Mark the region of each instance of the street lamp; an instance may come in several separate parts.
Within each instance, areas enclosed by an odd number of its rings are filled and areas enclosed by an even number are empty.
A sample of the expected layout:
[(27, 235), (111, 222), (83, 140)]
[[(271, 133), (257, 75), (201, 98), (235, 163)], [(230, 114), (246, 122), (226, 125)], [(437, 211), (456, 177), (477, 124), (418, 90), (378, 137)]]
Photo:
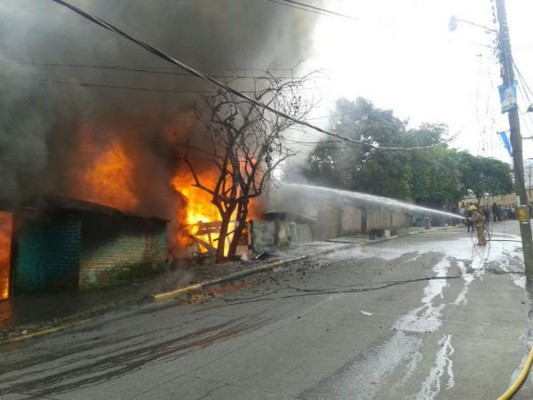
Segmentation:
[(475, 26), (484, 30), (488, 32), (494, 33), (498, 33), (498, 31), (476, 23), (474, 22), (452, 16), (448, 25), (448, 28), (450, 32), (452, 32), (456, 30), (458, 25), (458, 22), (461, 22), (469, 24)]

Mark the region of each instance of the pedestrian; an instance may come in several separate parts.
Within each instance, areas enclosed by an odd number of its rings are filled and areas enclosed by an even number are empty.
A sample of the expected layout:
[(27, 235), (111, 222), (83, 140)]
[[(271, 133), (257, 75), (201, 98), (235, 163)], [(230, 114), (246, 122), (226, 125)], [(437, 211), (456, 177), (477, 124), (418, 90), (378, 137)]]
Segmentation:
[(486, 239), (484, 235), (485, 219), (484, 215), (473, 205), (469, 208), (470, 214), (471, 212), (470, 219), (475, 227), (477, 235), (477, 241), (476, 246), (484, 246), (487, 244)]
[(506, 215), (505, 210), (502, 204), (499, 204), (499, 209), (498, 213), (500, 220), (506, 221)]
[(494, 202), (492, 206), (493, 220), (493, 222), (501, 222), (501, 217), (499, 213), (499, 209), (498, 205)]

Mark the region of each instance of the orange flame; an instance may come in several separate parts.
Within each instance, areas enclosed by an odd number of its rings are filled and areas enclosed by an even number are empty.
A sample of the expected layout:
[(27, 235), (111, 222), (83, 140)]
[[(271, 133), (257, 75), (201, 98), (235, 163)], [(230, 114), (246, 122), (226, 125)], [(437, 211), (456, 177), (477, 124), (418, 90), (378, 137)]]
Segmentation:
[[(205, 191), (193, 186), (194, 181), (191, 175), (181, 170), (172, 180), (172, 185), (187, 201), (186, 206), (186, 213), (181, 217), (180, 224), (189, 234), (197, 235), (197, 237), (205, 242), (217, 247), (216, 242), (219, 236), (218, 233), (207, 235), (198, 235), (198, 228), (197, 224), (220, 221), (221, 219), (219, 212), (215, 205), (211, 201), (211, 195)], [(182, 231), (178, 231), (175, 238), (181, 248), (193, 244), (189, 236)], [(199, 176), (200, 182), (205, 183), (216, 178), (211, 170), (203, 173)], [(196, 229), (192, 228), (196, 225)]]
[(12, 214), (7, 212), (0, 212), (0, 300), (8, 298), (9, 294), (10, 284), (9, 276), (10, 272), (11, 246), (12, 228)]
[[(188, 171), (179, 171), (172, 181), (172, 185), (181, 195), (187, 199), (186, 211), (181, 218), (181, 225), (185, 225), (186, 232), (193, 235), (216, 248), (218, 246), (219, 232), (214, 233), (200, 234), (199, 229), (199, 223), (220, 222), (221, 217), (217, 208), (211, 201), (213, 196), (203, 190), (194, 186), (194, 180)], [(218, 177), (216, 170), (209, 170), (198, 174), (199, 181), (204, 185), (214, 187), (216, 181)], [(181, 231), (176, 234), (175, 239), (178, 246), (184, 247), (193, 244), (189, 235), (185, 234)], [(249, 206), (248, 218), (254, 218), (258, 215), (259, 205), (255, 199), (250, 199)], [(235, 227), (233, 221), (229, 226), (229, 234), (224, 245), (226, 254), (229, 248), (229, 243), (232, 238), (232, 232)], [(237, 216), (233, 215), (232, 220)]]
[[(192, 225), (202, 222), (212, 222), (220, 220), (220, 215), (217, 208), (211, 201), (211, 195), (208, 193), (198, 188), (193, 186), (194, 182), (190, 177), (178, 175), (172, 181), (172, 186), (184, 196), (188, 200), (185, 224)], [(200, 178), (200, 182), (206, 182), (210, 174), (211, 173), (204, 173)]]
[(102, 151), (100, 147), (95, 145), (92, 138), (92, 132), (86, 128), (82, 131), (82, 141), (80, 145), (80, 153), (90, 160), (89, 165), (83, 165), (82, 170), (78, 177), (79, 183), (74, 190), (73, 196), (83, 199), (119, 209), (123, 211), (133, 211), (137, 206), (139, 202), (133, 191), (133, 172), (134, 164), (119, 140), (114, 140)]

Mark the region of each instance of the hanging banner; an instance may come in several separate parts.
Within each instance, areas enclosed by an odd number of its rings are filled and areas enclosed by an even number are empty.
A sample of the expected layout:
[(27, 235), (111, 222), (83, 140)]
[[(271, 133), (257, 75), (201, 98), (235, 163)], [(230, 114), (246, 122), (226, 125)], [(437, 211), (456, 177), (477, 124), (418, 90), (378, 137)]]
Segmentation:
[(499, 91), (500, 98), (501, 104), (501, 113), (505, 113), (517, 109), (517, 105), (516, 86), (517, 84), (515, 80), (511, 85), (502, 85), (498, 87)]
[(500, 132), (499, 133), (499, 134), (501, 137), (503, 143), (509, 154), (511, 158), (513, 157), (511, 145), (508, 136), (507, 138), (507, 133), (504, 131)]

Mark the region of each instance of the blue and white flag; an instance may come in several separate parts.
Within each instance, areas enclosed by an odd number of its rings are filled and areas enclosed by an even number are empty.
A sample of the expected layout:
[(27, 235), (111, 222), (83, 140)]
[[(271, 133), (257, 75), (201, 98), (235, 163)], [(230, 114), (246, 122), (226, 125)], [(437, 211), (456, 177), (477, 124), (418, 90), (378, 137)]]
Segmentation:
[(511, 158), (513, 157), (512, 150), (512, 148), (508, 136), (507, 138), (507, 133), (504, 131), (498, 133), (500, 135), (504, 145), (507, 150), (508, 151)]

